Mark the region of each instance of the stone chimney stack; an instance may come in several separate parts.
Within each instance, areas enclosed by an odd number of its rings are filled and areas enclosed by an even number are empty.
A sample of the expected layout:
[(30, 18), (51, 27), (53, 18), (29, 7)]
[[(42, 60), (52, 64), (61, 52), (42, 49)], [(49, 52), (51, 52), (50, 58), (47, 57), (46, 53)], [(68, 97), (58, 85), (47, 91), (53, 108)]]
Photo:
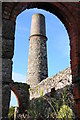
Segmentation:
[(47, 77), (48, 77), (48, 73), (47, 60), (47, 47), (46, 42), (47, 40), (45, 26), (45, 17), (41, 14), (34, 14), (32, 17), (31, 30), (31, 34), (29, 38), (30, 42), (29, 49), (28, 64), (27, 73), (27, 84), (28, 84), (32, 87), (36, 86), (39, 83), (44, 79)]

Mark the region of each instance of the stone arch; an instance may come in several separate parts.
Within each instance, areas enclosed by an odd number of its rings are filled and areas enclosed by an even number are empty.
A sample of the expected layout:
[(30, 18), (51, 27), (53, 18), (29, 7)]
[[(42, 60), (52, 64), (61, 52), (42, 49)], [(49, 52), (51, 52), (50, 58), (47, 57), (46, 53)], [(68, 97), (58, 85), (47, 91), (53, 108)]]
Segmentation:
[(18, 105), (19, 108), (20, 104), (20, 96), (16, 88), (10, 83), (9, 85), (11, 90), (12, 90), (16, 97)]
[[(34, 8), (40, 8), (50, 12), (56, 15), (62, 22), (66, 28), (68, 32), (70, 40), (70, 60), (71, 58), (70, 64), (71, 62), (72, 78), (73, 76), (72, 80), (74, 84), (74, 97), (77, 102), (76, 103), (75, 107), (77, 111), (78, 116), (80, 119), (80, 93), (78, 88), (79, 88), (80, 75), (79, 76), (80, 70), (80, 40), (79, 42), (80, 37), (79, 32), (80, 34), (80, 13), (79, 15), (80, 9), (80, 4), (78, 2), (74, 3), (72, 3), (66, 2), (68, 3), (60, 2), (32, 2), (34, 3), (28, 2), (20, 2), (14, 3), (16, 2), (12, 2), (10, 3), (3, 3), (2, 9), (3, 11), (2, 17), (3, 19), (2, 37), (8, 39), (12, 39), (14, 42), (14, 38), (15, 24), (16, 18), (18, 14), (19, 14), (27, 8), (27, 9)], [(8, 52), (6, 49), (6, 53), (4, 48), (3, 46), (3, 50), (2, 57), (4, 58), (11, 59), (13, 56), (14, 46), (13, 44), (12, 50), (11, 48)], [(5, 27), (8, 28), (5, 32)], [(10, 30), (11, 36), (9, 33)], [(12, 30), (11, 27), (14, 28)], [(7, 44), (9, 47), (8, 43)], [(10, 55), (9, 53), (10, 51)], [(6, 24), (7, 23), (9, 24)]]
[(9, 84), (10, 89), (13, 91), (17, 99), (19, 112), (23, 112), (27, 106), (29, 98), (29, 90), (28, 92), (29, 86), (25, 83), (23, 83), (13, 82)]
[[(55, 14), (62, 22), (66, 28), (68, 32), (70, 40), (70, 52), (71, 66), (72, 72), (73, 74), (73, 70), (76, 64), (78, 64), (78, 60), (79, 62), (77, 55), (78, 57), (77, 53), (78, 53), (78, 49), (77, 44), (75, 48), (74, 43), (77, 43), (78, 39), (77, 37), (78, 37), (77, 25), (78, 21), (75, 16), (75, 19), (74, 16), (75, 14), (70, 10), (72, 9), (73, 11), (73, 7), (77, 6), (76, 7), (76, 10), (79, 9), (78, 3), (73, 4), (71, 3), (65, 3), (67, 4), (60, 2), (62, 3), (58, 3), (52, 2), (54, 3), (40, 2), (35, 2), (31, 3), (27, 2), (21, 2), (19, 3), (10, 3), (6, 4), (5, 2), (4, 7), (5, 9), (3, 11), (3, 17), (4, 19), (8, 19), (15, 22), (17, 16), (26, 9), (34, 8), (38, 8), (43, 9), (52, 13), (53, 14)], [(74, 50), (75, 50), (74, 55), (75, 57), (73, 57), (72, 50), (73, 51)], [(6, 9), (6, 14), (5, 12)], [(72, 56), (73, 58), (72, 60)], [(74, 60), (76, 59), (76, 61)], [(74, 62), (75, 61), (75, 64)]]

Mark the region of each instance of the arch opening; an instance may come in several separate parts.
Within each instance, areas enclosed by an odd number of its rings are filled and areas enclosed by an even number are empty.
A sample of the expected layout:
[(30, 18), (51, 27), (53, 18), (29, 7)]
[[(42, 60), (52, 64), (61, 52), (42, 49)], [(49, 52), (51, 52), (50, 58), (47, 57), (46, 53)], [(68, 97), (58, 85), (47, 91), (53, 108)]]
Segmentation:
[(19, 94), (17, 90), (14, 86), (15, 85), (10, 84), (9, 87), (10, 85), (11, 92), (10, 103), (10, 107), (13, 106), (17, 106), (19, 109), (20, 103), (20, 98)]
[(12, 107), (19, 107), (19, 102), (17, 97), (13, 91), (11, 89), (11, 94), (10, 107), (14, 106)]
[[(27, 9), (23, 12), (17, 16), (16, 26), (15, 39), (15, 45), (13, 61), (13, 70), (14, 72), (17, 68), (17, 72), (21, 73), (22, 74), (26, 76), (27, 74), (27, 65), (28, 61), (29, 45), (29, 38), (30, 34), (31, 20), (32, 14), (38, 13), (42, 13), (45, 17), (46, 21), (46, 34), (48, 38), (47, 45), (48, 67), (48, 75), (49, 77), (57, 73), (62, 70), (63, 70), (69, 66), (70, 66), (70, 54), (69, 37), (64, 25), (56, 16), (51, 13), (41, 9), (33, 8), (35, 9)], [(20, 63), (22, 62), (23, 64), (19, 64), (20, 61)], [(20, 55), (18, 54), (20, 51)], [(19, 69), (20, 67), (21, 65), (21, 69)], [(61, 61), (61, 65), (60, 63)], [(22, 80), (21, 82), (23, 82)], [(21, 72), (22, 70), (22, 73)]]
[[(77, 55), (78, 50), (77, 47), (75, 49), (74, 43), (76, 43), (76, 44), (79, 43), (78, 40), (78, 34), (77, 34), (78, 32), (76, 23), (77, 23), (75, 19), (76, 19), (76, 17), (73, 19), (74, 16), (77, 16), (77, 10), (76, 13), (76, 14), (75, 14), (72, 13), (72, 15), (68, 6), (69, 5), (70, 7), (72, 3), (73, 7), (74, 5), (72, 2), (71, 4), (67, 3), (68, 4), (62, 3), (49, 3), (51, 4), (46, 3), (47, 4), (48, 8), (47, 6), (47, 11), (50, 7), (52, 10), (51, 10), (53, 14), (54, 12), (53, 7), (56, 6), (54, 7), (58, 8), (58, 12), (56, 13), (60, 13), (60, 17), (62, 13), (63, 18), (62, 16), (61, 18), (62, 20), (68, 31), (68, 32), (70, 39), (70, 44), (71, 50), (70, 54), (71, 53), (70, 55), (71, 59), (70, 64), (71, 62), (71, 66), (72, 74), (74, 74), (75, 69), (78, 67), (79, 61), (78, 62), (79, 58)], [(23, 5), (21, 6), (22, 3), (17, 3), (14, 7), (16, 8), (17, 5), (19, 5), (19, 10), (15, 9), (16, 12), (17, 10), (17, 14), (15, 16), (15, 12), (12, 10), (11, 14), (8, 15), (10, 15), (9, 19), (12, 20), (12, 19), (14, 20), (13, 16), (14, 18), (14, 15), (16, 19), (16, 17), (20, 12), (20, 11), (22, 12), (25, 8), (25, 4), (27, 8), (30, 8), (35, 6), (39, 6), (39, 8), (44, 8), (44, 7), (46, 8), (44, 4), (46, 4), (44, 3), (32, 3), (34, 4), (28, 3), (23, 3)], [(74, 40), (74, 33), (76, 37)], [(76, 3), (75, 3), (76, 5), (74, 6), (78, 7)], [(77, 107), (78, 103), (76, 106), (77, 109), (78, 108), (80, 107)], [(73, 52), (75, 55), (72, 55)], [(76, 91), (73, 93), (76, 94)], [(73, 40), (74, 42), (73, 44), (72, 42)], [(76, 58), (74, 57), (77, 56)], [(58, 14), (57, 16), (59, 16)], [(3, 17), (4, 19), (4, 16)], [(8, 17), (7, 18), (8, 20)]]
[(15, 89), (13, 89), (13, 88), (10, 84), (11, 89), (12, 87), (10, 99), (10, 103), (8, 115), (9, 119), (11, 120), (16, 118), (16, 114), (18, 113), (19, 109), (19, 99)]

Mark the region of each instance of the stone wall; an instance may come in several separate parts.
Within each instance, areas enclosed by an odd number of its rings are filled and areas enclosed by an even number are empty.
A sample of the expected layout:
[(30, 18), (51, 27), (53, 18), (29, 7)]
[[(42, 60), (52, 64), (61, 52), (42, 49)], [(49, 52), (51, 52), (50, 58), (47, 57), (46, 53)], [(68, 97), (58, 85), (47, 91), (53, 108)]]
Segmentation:
[(28, 108), (29, 100), (29, 85), (28, 85), (25, 83), (11, 82), (9, 85), (11, 90), (13, 91), (17, 99), (18, 105), (19, 113), (23, 112), (24, 110)]
[(8, 115), (10, 102), (11, 90), (9, 86), (10, 82), (11, 84), (12, 76), (12, 59), (14, 52), (14, 31), (15, 25), (13, 21), (3, 19), (2, 22), (2, 37), (1, 35), (2, 39), (2, 57), (1, 55), (2, 61), (2, 117), (4, 120), (8, 119)]
[[(2, 10), (3, 10), (2, 14), (2, 18), (4, 22), (2, 23), (6, 26), (4, 27), (3, 28), (4, 32), (2, 33), (4, 34), (3, 37), (4, 37), (3, 40), (8, 43), (5, 45), (9, 45), (9, 46), (9, 50), (10, 48), (11, 50), (9, 42), (6, 41), (9, 40), (13, 40), (14, 35), (15, 31), (13, 30), (17, 15), (27, 8), (29, 9), (32, 8), (40, 8), (49, 11), (53, 14), (54, 14), (62, 21), (66, 28), (68, 32), (70, 40), (70, 56), (71, 62), (70, 60), (71, 65), (72, 75), (72, 80), (75, 85), (74, 86), (74, 97), (76, 102), (75, 106), (75, 110), (77, 113), (79, 119), (80, 117), (80, 88), (79, 84), (80, 78), (80, 4), (77, 2), (73, 3), (75, 2), (69, 3), (71, 2), (64, 3), (56, 2), (49, 3), (51, 2), (46, 3), (48, 2), (32, 2), (34, 3), (26, 2), (19, 2), (16, 4), (15, 2), (7, 3), (9, 2), (4, 3), (3, 1), (2, 6)], [(4, 54), (0, 56), (1, 60), (2, 58), (6, 60), (6, 59), (10, 59), (11, 61), (13, 51), (12, 51), (8, 53), (7, 49), (6, 50), (5, 52), (3, 51)], [(5, 99), (9, 98), (8, 93), (5, 98)], [(9, 83), (5, 83), (4, 86), (9, 85)], [(2, 101), (4, 101), (4, 97), (3, 95)], [(8, 47), (4, 47), (6, 48), (8, 48)], [(7, 105), (8, 107), (8, 102)], [(12, 26), (12, 30), (11, 28)], [(12, 43), (13, 45), (13, 42)]]
[(2, 3), (0, 1), (0, 120), (2, 116), (2, 57), (1, 59), (2, 53), (2, 23), (1, 25), (2, 21)]
[(39, 98), (43, 93), (43, 96), (48, 93), (50, 93), (53, 88), (55, 88), (55, 90), (61, 89), (62, 88), (66, 86), (67, 85), (73, 84), (72, 83), (72, 78), (71, 71), (70, 67), (68, 68), (67, 68), (64, 70), (53, 76), (49, 78), (47, 78), (42, 81), (37, 85), (33, 88), (29, 88), (30, 94), (30, 99), (35, 98)]
[[(64, 105), (65, 105), (70, 109), (71, 113), (69, 113), (73, 116), (69, 117), (68, 115), (68, 119), (73, 119), (73, 120), (77, 119), (77, 117), (74, 111), (74, 104), (73, 89), (74, 85), (72, 83), (72, 79), (71, 70), (69, 66), (68, 68), (49, 78), (45, 79), (38, 84), (37, 86), (32, 89), (31, 88), (29, 89), (30, 95), (30, 97), (29, 108), (24, 111), (24, 113), (20, 114), (21, 113), (17, 114), (17, 120), (21, 120), (22, 119), (26, 120), (26, 119), (28, 120), (33, 119), (38, 120), (38, 119), (42, 120), (46, 119), (48, 120), (52, 120), (56, 119), (58, 120), (60, 119), (58, 115), (60, 108)], [(64, 112), (63, 113), (64, 115)]]
[[(20, 114), (17, 114), (17, 120), (33, 120), (31, 119), (40, 120), (38, 119), (43, 120), (60, 120), (60, 118), (58, 118), (58, 115), (56, 111), (57, 110), (59, 111), (60, 108), (63, 104), (62, 96), (63, 96), (64, 89), (63, 88), (59, 90), (57, 90), (54, 92), (54, 96), (52, 97), (51, 98), (50, 94), (46, 94), (45, 96), (39, 98), (33, 99), (31, 100), (29, 105), (29, 109), (27, 109), (24, 113)], [(68, 107), (69, 105), (70, 111), (74, 111), (74, 100), (72, 90), (73, 92), (73, 86), (71, 85), (67, 86), (66, 85), (65, 89), (67, 93), (67, 96), (66, 99), (67, 97), (66, 104)], [(70, 119), (77, 120), (77, 119), (75, 115), (75, 113), (74, 113), (72, 118), (67, 118)], [(58, 105), (58, 108), (56, 108), (56, 105)], [(54, 100), (54, 104), (53, 102)]]

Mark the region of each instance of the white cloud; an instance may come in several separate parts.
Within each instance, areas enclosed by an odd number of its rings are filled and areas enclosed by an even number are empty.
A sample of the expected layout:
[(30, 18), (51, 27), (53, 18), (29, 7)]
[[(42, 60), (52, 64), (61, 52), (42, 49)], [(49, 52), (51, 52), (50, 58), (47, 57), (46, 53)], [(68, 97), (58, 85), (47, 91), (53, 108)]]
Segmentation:
[(15, 29), (22, 31), (29, 32), (29, 29), (27, 28), (24, 27), (26, 26), (23, 26), (19, 25), (21, 26), (17, 25), (19, 26)]
[(12, 80), (14, 80), (14, 82), (19, 82), (26, 83), (26, 76), (22, 74), (18, 73), (12, 72)]

